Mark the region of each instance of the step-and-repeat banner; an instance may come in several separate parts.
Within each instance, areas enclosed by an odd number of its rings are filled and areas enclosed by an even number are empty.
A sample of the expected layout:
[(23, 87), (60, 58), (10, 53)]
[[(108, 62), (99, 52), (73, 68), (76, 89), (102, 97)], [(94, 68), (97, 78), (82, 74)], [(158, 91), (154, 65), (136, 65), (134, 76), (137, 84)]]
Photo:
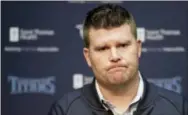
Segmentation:
[[(84, 59), (82, 51), (83, 46), (82, 35), (82, 24), (87, 12), (91, 9), (100, 4), (107, 3), (105, 2), (88, 2), (84, 1), (80, 2), (73, 1), (67, 2), (60, 1), (56, 2), (24, 2), (1, 2), (1, 32), (2, 72), (1, 76), (2, 112), (3, 115), (46, 115), (52, 103), (67, 92), (72, 91), (83, 86), (91, 82), (93, 78), (93, 74), (91, 70), (87, 65)], [(183, 95), (188, 98), (188, 76), (187, 72), (188, 66), (187, 48), (188, 44), (188, 2), (123, 2), (119, 1), (113, 3), (121, 5), (128, 9), (134, 15), (137, 25), (137, 30), (139, 38), (141, 39), (143, 43), (142, 56), (140, 60), (140, 70), (142, 75), (150, 82)]]

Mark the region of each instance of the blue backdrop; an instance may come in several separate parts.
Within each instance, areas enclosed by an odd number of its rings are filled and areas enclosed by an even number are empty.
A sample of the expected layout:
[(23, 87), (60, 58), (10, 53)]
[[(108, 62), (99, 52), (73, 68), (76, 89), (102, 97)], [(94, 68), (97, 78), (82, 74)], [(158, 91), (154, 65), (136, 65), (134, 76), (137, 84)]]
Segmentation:
[[(2, 24), (1, 34), (2, 70), (1, 84), (2, 98), (2, 115), (46, 115), (53, 101), (58, 99), (65, 93), (81, 87), (85, 84), (90, 83), (93, 77), (93, 73), (88, 67), (84, 59), (82, 52), (83, 45), (82, 36), (82, 23), (87, 12), (99, 4), (105, 3), (103, 2), (52, 2), (23, 2), (2, 2), (1, 24)], [(157, 85), (181, 94), (188, 98), (188, 76), (187, 71), (188, 65), (187, 61), (188, 31), (188, 2), (115, 2), (128, 9), (132, 13), (136, 20), (138, 33), (139, 37), (143, 42), (142, 56), (140, 60), (140, 73), (151, 82)]]

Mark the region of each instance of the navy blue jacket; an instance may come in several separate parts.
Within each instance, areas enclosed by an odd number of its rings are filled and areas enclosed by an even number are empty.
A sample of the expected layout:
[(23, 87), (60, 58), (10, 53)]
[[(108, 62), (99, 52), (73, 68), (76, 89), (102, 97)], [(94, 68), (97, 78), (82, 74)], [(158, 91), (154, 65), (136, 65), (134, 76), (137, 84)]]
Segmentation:
[[(136, 111), (135, 110), (134, 115), (188, 115), (188, 104), (183, 97), (171, 91), (166, 90), (162, 88), (160, 88), (144, 80), (144, 86), (145, 90), (144, 91), (144, 95), (143, 99), (139, 101), (138, 107)], [(109, 109), (108, 111), (104, 108), (99, 100), (95, 87), (95, 83), (93, 82), (92, 84), (86, 85), (82, 88), (72, 92), (65, 95), (59, 100), (53, 104), (50, 110), (48, 115), (113, 115), (113, 114)]]

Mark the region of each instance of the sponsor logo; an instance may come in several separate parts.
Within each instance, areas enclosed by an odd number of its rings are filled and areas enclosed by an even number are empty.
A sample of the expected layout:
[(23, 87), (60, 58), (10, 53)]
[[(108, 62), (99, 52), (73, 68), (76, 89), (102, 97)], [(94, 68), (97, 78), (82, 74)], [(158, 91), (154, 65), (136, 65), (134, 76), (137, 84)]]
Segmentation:
[(55, 93), (56, 86), (55, 85), (55, 80), (56, 80), (54, 76), (50, 76), (45, 78), (23, 78), (15, 76), (8, 76), (8, 81), (10, 84), (11, 85), (10, 90), (10, 94), (16, 95), (15, 94), (34, 93), (38, 93), (52, 95)]
[[(37, 28), (33, 29), (27, 29), (16, 27), (10, 27), (9, 30), (9, 42), (14, 43), (20, 43), (18, 42), (25, 41), (37, 41), (38, 39), (42, 39), (42, 37), (48, 37), (53, 36), (55, 35), (55, 31), (54, 30), (46, 29), (41, 29)], [(52, 46), (47, 45), (49, 46), (22, 46), (24, 45), (20, 46), (12, 46), (12, 43), (11, 46), (8, 45), (4, 47), (4, 51), (7, 52), (35, 52), (44, 53), (42, 52), (47, 53), (54, 53), (59, 52), (59, 48), (55, 46), (51, 45)], [(20, 44), (16, 44), (18, 45)]]
[(92, 76), (86, 76), (82, 74), (78, 73), (75, 73), (73, 76), (73, 88), (76, 89), (82, 88), (84, 85), (89, 84), (92, 82), (93, 78)]
[(149, 40), (153, 41), (157, 41), (164, 40), (166, 38), (168, 37), (166, 36), (179, 36), (181, 35), (181, 31), (177, 29), (178, 30), (170, 29), (172, 30), (168, 29), (163, 29), (165, 28), (157, 29), (153, 30), (144, 28), (145, 27), (139, 28), (138, 26), (137, 31), (138, 38), (142, 40), (142, 42), (145, 42)]
[(46, 30), (37, 28), (33, 29), (27, 29), (16, 27), (10, 27), (9, 30), (9, 40), (10, 42), (14, 42), (25, 41), (23, 40), (28, 41), (35, 41), (39, 39), (41, 35), (42, 36), (54, 36), (55, 34), (54, 30), (44, 29)]

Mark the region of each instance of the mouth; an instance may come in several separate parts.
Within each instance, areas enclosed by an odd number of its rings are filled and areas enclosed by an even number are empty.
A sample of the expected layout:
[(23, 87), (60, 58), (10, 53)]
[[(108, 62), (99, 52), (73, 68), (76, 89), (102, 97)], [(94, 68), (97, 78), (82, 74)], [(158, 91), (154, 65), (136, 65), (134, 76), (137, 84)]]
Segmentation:
[(116, 67), (112, 68), (109, 70), (110, 72), (117, 71), (121, 71), (125, 69), (124, 67)]
[(120, 71), (125, 70), (126, 66), (122, 65), (117, 65), (109, 67), (108, 71), (111, 72), (116, 71)]

